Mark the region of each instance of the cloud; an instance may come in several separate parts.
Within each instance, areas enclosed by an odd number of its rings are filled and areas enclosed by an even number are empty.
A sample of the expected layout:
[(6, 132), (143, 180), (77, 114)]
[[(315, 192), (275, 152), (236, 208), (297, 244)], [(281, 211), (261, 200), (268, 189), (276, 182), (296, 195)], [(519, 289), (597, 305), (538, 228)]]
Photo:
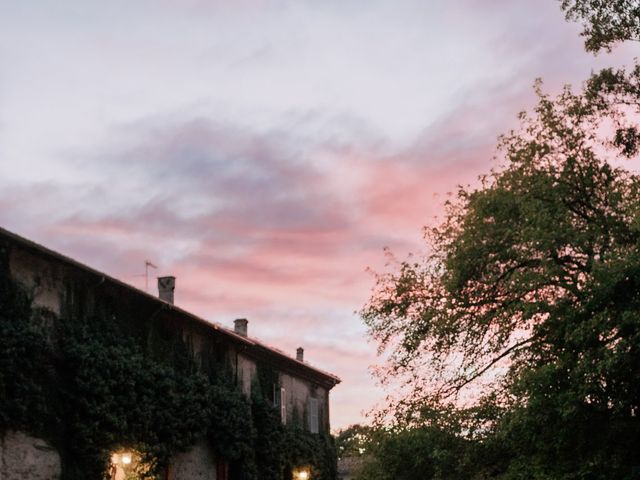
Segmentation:
[[(443, 196), (458, 184), (471, 182), (490, 166), (494, 140), (509, 107), (503, 106), (501, 115), (483, 123), (486, 110), (499, 97), (497, 91), (483, 99), (465, 98), (409, 144), (398, 149), (363, 121), (349, 116), (328, 116), (321, 112), (285, 116), (281, 124), (260, 129), (200, 116), (178, 115), (148, 117), (113, 129), (107, 143), (89, 152), (74, 151), (74, 165), (87, 180), (81, 188), (54, 184), (32, 185), (0, 191), (0, 220), (21, 232), (138, 287), (143, 287), (144, 260), (149, 259), (161, 267), (152, 273), (177, 275), (176, 303), (200, 315), (230, 327), (233, 318), (249, 317), (253, 334), (290, 353), (303, 342), (311, 363), (343, 377), (346, 385), (336, 391), (336, 425), (351, 423), (361, 410), (371, 408), (352, 395), (355, 390), (374, 397), (368, 366), (375, 362), (375, 348), (364, 341), (364, 327), (353, 313), (368, 297), (371, 280), (364, 267), (382, 265), (382, 248), (388, 246), (403, 253), (420, 247), (420, 227), (439, 213)], [(7, 200), (22, 202), (22, 215), (13, 215)], [(294, 118), (298, 128), (289, 127)]]
[[(234, 317), (249, 317), (252, 334), (292, 354), (301, 343), (305, 346), (309, 362), (343, 377), (345, 383), (335, 394), (341, 406), (334, 413), (336, 425), (346, 424), (373, 405), (351, 396), (354, 389), (375, 396), (367, 368), (375, 361), (375, 349), (364, 340), (364, 328), (353, 313), (365, 300), (371, 283), (364, 267), (381, 263), (383, 246), (396, 246), (404, 251), (418, 244), (420, 225), (439, 208), (433, 193), (467, 178), (486, 163), (486, 155), (473, 143), (460, 147), (456, 142), (455, 121), (464, 129), (463, 110), (424, 135), (406, 149), (392, 153), (383, 138), (376, 139), (371, 130), (356, 121), (346, 118), (339, 136), (323, 127), (319, 118), (306, 118), (306, 129), (294, 130), (278, 127), (260, 131), (199, 117), (181, 119), (151, 118), (114, 131), (108, 144), (88, 155), (76, 154), (76, 166), (93, 182), (76, 191), (57, 185), (5, 190), (0, 195), (0, 218), (44, 243), (141, 288), (145, 259), (150, 259), (160, 266), (159, 274), (174, 274), (178, 277), (176, 303), (212, 320), (230, 326)], [(5, 205), (6, 199), (24, 199), (28, 216), (18, 220)], [(446, 132), (453, 143), (446, 148), (436, 148)], [(34, 227), (27, 228), (36, 212), (42, 212)], [(43, 205), (28, 196), (35, 190)], [(415, 242), (405, 240), (414, 235)]]
[(156, 273), (178, 276), (176, 299), (181, 306), (228, 326), (236, 316), (250, 317), (252, 333), (291, 353), (303, 342), (311, 362), (342, 376), (345, 382), (334, 391), (334, 426), (355, 422), (365, 398), (378, 396), (366, 370), (375, 361), (374, 346), (366, 343), (364, 326), (353, 312), (366, 301), (372, 281), (364, 268), (384, 266), (383, 247), (391, 247), (399, 256), (423, 248), (420, 227), (436, 222), (447, 195), (494, 167), (496, 136), (516, 126), (516, 112), (534, 106), (533, 79), (540, 76), (552, 93), (566, 83), (579, 83), (598, 65), (629, 62), (631, 47), (594, 59), (583, 51), (578, 26), (564, 22), (558, 4), (503, 0), (450, 2), (398, 1), (238, 1), (167, 0), (156, 2), (86, 4), (80, 10), (72, 1), (34, 10), (17, 4), (0, 6), (0, 26), (8, 40), (0, 55), (9, 68), (0, 78), (0, 224), (141, 288), (145, 259), (151, 259), (161, 267)]

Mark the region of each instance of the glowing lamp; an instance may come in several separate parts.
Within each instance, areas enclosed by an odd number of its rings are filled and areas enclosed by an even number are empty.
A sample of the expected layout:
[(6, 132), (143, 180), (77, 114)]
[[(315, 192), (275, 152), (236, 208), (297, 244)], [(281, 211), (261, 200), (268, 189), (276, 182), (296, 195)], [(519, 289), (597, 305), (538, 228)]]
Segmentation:
[(131, 463), (132, 461), (132, 459), (131, 454), (127, 453), (123, 453), (121, 457), (121, 460), (124, 465), (127, 465)]
[(300, 470), (294, 471), (294, 479), (297, 480), (309, 480), (310, 476), (309, 471), (305, 469)]

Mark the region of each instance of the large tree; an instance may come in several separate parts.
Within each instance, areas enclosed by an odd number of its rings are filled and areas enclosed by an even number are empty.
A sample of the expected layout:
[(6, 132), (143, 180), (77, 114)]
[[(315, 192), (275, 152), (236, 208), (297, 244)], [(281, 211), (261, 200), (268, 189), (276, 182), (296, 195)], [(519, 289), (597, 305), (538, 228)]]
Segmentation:
[[(371, 334), (388, 353), (386, 366), (378, 370), (383, 382), (396, 383), (399, 393), (382, 413), (404, 426), (444, 425), (457, 417), (456, 431), (487, 444), (498, 441), (506, 445), (503, 454), (509, 458), (503, 478), (626, 478), (633, 465), (640, 465), (640, 194), (640, 178), (622, 166), (629, 158), (636, 159), (639, 145), (636, 123), (640, 110), (640, 66), (630, 72), (605, 70), (592, 77), (578, 94), (567, 88), (555, 99), (544, 94), (538, 82), (539, 101), (533, 115), (521, 114), (522, 127), (500, 139), (501, 164), (474, 188), (461, 188), (448, 206), (443, 224), (426, 230), (427, 256), (398, 263), (395, 270), (378, 276), (375, 291), (361, 313)], [(467, 425), (460, 428), (460, 413), (467, 413)]]
[[(514, 382), (522, 371), (554, 361), (574, 335), (581, 335), (578, 347), (600, 348), (611, 354), (621, 353), (617, 347), (625, 335), (627, 314), (640, 314), (634, 301), (640, 289), (634, 282), (640, 266), (638, 243), (640, 236), (640, 179), (628, 171), (611, 165), (615, 157), (635, 154), (635, 131), (626, 125), (603, 89), (603, 76), (616, 77), (618, 82), (636, 80), (619, 72), (607, 72), (591, 79), (585, 92), (576, 95), (568, 88), (555, 100), (543, 94), (538, 83), (539, 103), (533, 116), (522, 115), (522, 129), (501, 138), (504, 165), (483, 178), (479, 187), (460, 189), (455, 200), (447, 205), (446, 220), (439, 226), (426, 230), (429, 252), (424, 261), (400, 263), (397, 271), (378, 276), (376, 291), (362, 313), (372, 335), (391, 352), (383, 378), (396, 378), (408, 373), (414, 397), (442, 401), (453, 398), (466, 387), (488, 375)], [(613, 139), (599, 134), (615, 125), (619, 128)]]
[[(591, 77), (577, 94), (568, 87), (555, 99), (543, 93), (541, 81), (535, 84), (539, 100), (533, 114), (521, 114), (521, 127), (500, 138), (499, 164), (474, 187), (461, 188), (447, 205), (444, 221), (434, 228), (425, 228), (426, 255), (395, 263), (391, 271), (378, 275), (375, 290), (361, 313), (371, 335), (386, 354), (386, 364), (377, 371), (383, 383), (392, 384), (395, 391), (378, 420), (393, 420), (400, 432), (442, 431), (469, 439), (464, 448), (478, 464), (474, 478), (527, 479), (640, 479), (640, 177), (631, 171), (629, 161), (639, 161), (640, 65), (628, 70), (605, 69)], [(583, 22), (588, 51), (610, 50), (620, 40), (640, 40), (640, 4), (635, 0), (562, 0), (567, 18)], [(404, 442), (413, 435), (400, 435), (390, 440)]]

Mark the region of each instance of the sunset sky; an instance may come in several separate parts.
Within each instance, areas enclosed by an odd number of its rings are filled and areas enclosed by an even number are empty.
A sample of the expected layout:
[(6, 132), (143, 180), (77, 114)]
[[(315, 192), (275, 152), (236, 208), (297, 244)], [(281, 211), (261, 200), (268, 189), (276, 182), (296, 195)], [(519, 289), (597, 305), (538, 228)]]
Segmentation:
[(422, 248), (422, 226), (433, 223), (447, 194), (492, 168), (496, 136), (516, 126), (516, 114), (534, 105), (532, 83), (541, 76), (549, 93), (568, 83), (578, 85), (598, 66), (632, 64), (633, 44), (596, 57), (584, 52), (578, 25), (566, 23), (556, 0), (206, 0), (0, 1), (0, 225), (143, 289), (145, 258), (161, 267), (153, 274), (177, 276), (176, 304), (208, 319), (232, 327), (234, 318), (249, 318), (249, 334), (294, 355), (296, 346), (304, 346), (307, 361), (344, 379), (332, 393), (332, 428), (363, 421), (362, 414), (385, 396), (368, 371), (376, 361), (376, 346), (369, 342), (357, 311), (366, 301), (374, 280), (365, 268), (384, 269), (384, 246), (401, 257)]

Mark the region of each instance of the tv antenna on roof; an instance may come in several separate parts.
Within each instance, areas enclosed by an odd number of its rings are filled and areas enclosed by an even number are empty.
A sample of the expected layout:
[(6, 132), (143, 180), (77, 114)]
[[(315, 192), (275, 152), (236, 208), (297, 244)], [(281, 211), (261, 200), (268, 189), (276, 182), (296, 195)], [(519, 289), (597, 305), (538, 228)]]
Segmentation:
[(159, 268), (149, 260), (145, 260), (145, 291), (148, 292), (149, 269), (149, 267), (151, 267), (155, 269)]
[(145, 277), (145, 292), (149, 293), (148, 292), (149, 269), (149, 267), (156, 269), (159, 268), (149, 260), (145, 260), (145, 273), (140, 275), (134, 275), (134, 277)]

